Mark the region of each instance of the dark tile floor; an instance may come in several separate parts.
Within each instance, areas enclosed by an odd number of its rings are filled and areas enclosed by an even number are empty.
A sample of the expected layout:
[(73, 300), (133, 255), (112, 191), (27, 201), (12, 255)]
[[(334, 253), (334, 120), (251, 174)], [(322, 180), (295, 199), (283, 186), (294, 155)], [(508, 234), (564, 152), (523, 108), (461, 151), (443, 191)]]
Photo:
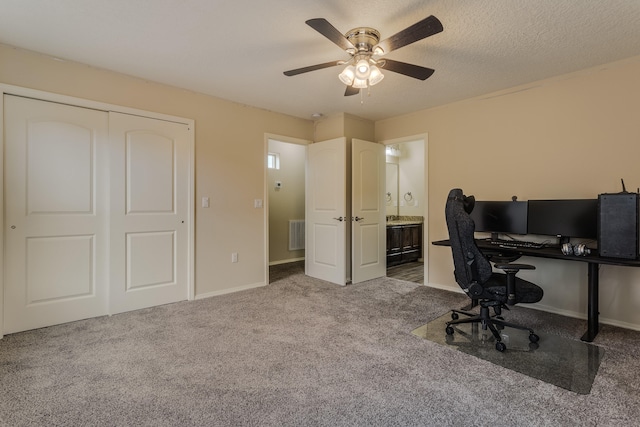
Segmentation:
[[(387, 270), (387, 276), (398, 279), (421, 284), (424, 284), (424, 264), (421, 262), (413, 262), (390, 267)], [(270, 283), (299, 272), (304, 272), (304, 261), (301, 261), (292, 263), (270, 266), (269, 271), (269, 278)]]
[(387, 270), (387, 277), (389, 277), (421, 284), (424, 284), (424, 264), (421, 262), (410, 262), (412, 263), (401, 264), (396, 266), (388, 267)]

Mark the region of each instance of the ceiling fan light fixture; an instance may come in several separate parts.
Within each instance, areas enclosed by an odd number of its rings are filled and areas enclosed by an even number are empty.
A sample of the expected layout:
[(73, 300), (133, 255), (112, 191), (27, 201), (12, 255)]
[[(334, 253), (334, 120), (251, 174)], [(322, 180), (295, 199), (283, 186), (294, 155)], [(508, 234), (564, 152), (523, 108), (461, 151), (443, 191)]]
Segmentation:
[(357, 61), (355, 69), (355, 76), (356, 78), (361, 80), (365, 80), (369, 78), (370, 70), (370, 65), (368, 59), (364, 58), (362, 58)]
[(357, 27), (343, 34), (324, 18), (308, 19), (305, 23), (339, 47), (351, 57), (347, 60), (332, 61), (286, 71), (283, 75), (292, 76), (335, 66), (347, 66), (338, 75), (341, 82), (348, 86), (343, 95), (350, 96), (358, 93), (362, 94), (361, 89), (367, 89), (385, 79), (381, 69), (417, 79), (424, 80), (432, 75), (435, 70), (421, 66), (378, 57), (443, 31), (442, 23), (435, 16), (431, 15), (380, 42), (380, 32), (370, 27)]
[(363, 89), (368, 87), (367, 80), (365, 79), (360, 79), (356, 77), (353, 82), (352, 87), (358, 89)]
[(370, 68), (369, 83), (370, 86), (376, 85), (378, 83), (383, 80), (384, 76), (378, 67), (374, 65), (373, 64)]
[(344, 84), (349, 86), (353, 84), (355, 76), (355, 68), (353, 65), (349, 65), (339, 74), (339, 78)]

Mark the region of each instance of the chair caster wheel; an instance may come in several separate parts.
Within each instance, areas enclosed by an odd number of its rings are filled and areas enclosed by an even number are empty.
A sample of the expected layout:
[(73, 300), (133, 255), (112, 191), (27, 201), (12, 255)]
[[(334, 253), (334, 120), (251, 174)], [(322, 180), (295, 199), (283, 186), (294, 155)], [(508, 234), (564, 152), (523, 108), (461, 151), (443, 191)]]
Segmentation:
[(506, 345), (502, 342), (496, 342), (495, 349), (503, 353), (506, 349)]
[(456, 320), (460, 317), (459, 316), (457, 313), (453, 312), (452, 312), (451, 316), (452, 320)]
[(539, 340), (539, 336), (533, 333), (532, 332), (529, 336), (529, 339), (531, 343), (537, 343)]
[(449, 326), (447, 326), (445, 330), (446, 334), (448, 335), (452, 335), (454, 334), (454, 330), (453, 327)]

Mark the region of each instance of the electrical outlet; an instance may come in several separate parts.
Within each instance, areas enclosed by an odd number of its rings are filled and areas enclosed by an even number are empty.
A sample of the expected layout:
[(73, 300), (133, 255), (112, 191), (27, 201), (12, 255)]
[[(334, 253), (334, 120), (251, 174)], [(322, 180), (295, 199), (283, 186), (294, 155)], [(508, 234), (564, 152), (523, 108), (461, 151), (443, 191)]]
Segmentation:
[(235, 252), (231, 254), (231, 262), (233, 263), (237, 263), (238, 261), (238, 253)]

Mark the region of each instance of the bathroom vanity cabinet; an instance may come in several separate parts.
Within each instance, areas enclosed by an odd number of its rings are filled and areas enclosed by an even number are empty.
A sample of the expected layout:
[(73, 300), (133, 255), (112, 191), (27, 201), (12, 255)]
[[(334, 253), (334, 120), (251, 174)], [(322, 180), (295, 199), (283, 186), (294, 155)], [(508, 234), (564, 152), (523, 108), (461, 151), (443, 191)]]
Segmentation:
[(416, 261), (422, 257), (422, 231), (423, 223), (417, 223), (398, 221), (393, 221), (388, 223), (387, 228), (387, 266), (391, 266), (409, 262)]

